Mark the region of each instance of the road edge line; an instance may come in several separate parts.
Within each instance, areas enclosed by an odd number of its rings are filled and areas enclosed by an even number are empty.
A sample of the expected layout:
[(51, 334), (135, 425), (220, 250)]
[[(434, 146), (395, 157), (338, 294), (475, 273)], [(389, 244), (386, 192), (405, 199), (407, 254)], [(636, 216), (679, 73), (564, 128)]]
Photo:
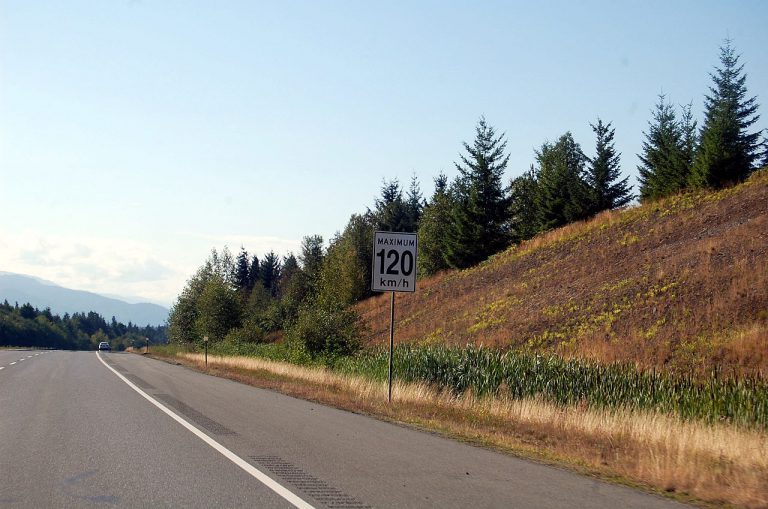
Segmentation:
[(315, 509), (314, 507), (276, 481), (200, 430), (146, 393), (109, 365), (102, 359), (100, 354), (96, 352), (97, 357), (101, 363), (111, 371), (131, 388), (158, 408), (187, 429), (207, 444), (243, 470), (269, 488), (274, 492), (299, 509)]

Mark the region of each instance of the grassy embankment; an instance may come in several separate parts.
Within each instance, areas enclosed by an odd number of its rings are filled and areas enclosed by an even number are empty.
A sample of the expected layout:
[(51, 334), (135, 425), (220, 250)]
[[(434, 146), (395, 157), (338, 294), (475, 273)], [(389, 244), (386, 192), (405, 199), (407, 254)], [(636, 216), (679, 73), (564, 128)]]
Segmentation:
[[(741, 186), (719, 192), (685, 194), (642, 207), (603, 214), (590, 221), (555, 230), (509, 250), (470, 270), (447, 273), (422, 281), (416, 294), (398, 296), (398, 340), (411, 346), (397, 349), (395, 405), (386, 405), (385, 361), (379, 346), (387, 338), (388, 304), (380, 297), (357, 305), (368, 328), (367, 348), (357, 357), (335, 361), (329, 369), (281, 345), (253, 345), (238, 349), (251, 356), (210, 356), (210, 372), (352, 410), (413, 424), (527, 456), (568, 464), (578, 469), (702, 501), (752, 507), (768, 507), (768, 386), (763, 376), (768, 367), (768, 176), (762, 172)], [(201, 369), (201, 355), (167, 350), (160, 353)], [(467, 343), (491, 348), (462, 348)]]

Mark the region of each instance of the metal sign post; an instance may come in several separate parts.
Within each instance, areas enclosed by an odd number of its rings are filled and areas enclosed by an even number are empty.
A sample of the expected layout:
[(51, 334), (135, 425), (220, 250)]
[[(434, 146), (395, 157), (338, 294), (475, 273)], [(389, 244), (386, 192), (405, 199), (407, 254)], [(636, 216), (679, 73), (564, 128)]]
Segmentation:
[(208, 336), (204, 336), (205, 354), (205, 363), (206, 369), (208, 366)]
[(390, 333), (389, 356), (388, 381), (388, 402), (391, 403), (392, 397), (392, 388), (393, 366), (394, 331), (394, 319), (395, 297), (395, 293), (393, 290), (391, 293), (390, 320)]
[(390, 315), (390, 338), (388, 388), (388, 400), (391, 404), (392, 396), (394, 333), (395, 292), (415, 292), (416, 284), (417, 237), (416, 233), (390, 232), (376, 231), (374, 237), (372, 267), (372, 291), (391, 292)]

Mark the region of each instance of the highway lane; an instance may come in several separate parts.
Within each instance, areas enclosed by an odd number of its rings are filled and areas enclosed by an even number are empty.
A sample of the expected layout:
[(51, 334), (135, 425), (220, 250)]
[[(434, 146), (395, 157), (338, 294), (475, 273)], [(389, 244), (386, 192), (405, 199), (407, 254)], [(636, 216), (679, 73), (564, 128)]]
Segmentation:
[[(99, 362), (94, 352), (66, 352), (56, 351), (33, 357), (0, 371), (0, 507), (213, 507), (291, 507), (289, 504), (151, 406)], [(2, 363), (11, 359), (3, 354)]]
[[(403, 427), (206, 375), (177, 366), (131, 354), (101, 354), (107, 364), (141, 390), (218, 443), (308, 503), (317, 507), (476, 507), (547, 508), (585, 507), (604, 508), (670, 508), (683, 506), (661, 498)], [(54, 352), (31, 359), (25, 370), (0, 371), (0, 429), (5, 437), (0, 443), (3, 470), (13, 464), (12, 475), (0, 475), (0, 505), (77, 507), (87, 503), (132, 507), (137, 506), (209, 507), (213, 505), (270, 507), (290, 506), (287, 502), (141, 396), (101, 363), (94, 352)]]

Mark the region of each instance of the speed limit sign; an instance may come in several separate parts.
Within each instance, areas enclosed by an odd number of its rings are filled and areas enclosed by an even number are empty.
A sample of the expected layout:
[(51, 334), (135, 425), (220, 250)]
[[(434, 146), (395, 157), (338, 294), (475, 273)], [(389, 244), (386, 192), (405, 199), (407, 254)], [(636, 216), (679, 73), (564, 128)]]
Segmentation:
[(417, 234), (411, 233), (377, 231), (374, 235), (372, 278), (372, 291), (414, 292), (416, 285)]

